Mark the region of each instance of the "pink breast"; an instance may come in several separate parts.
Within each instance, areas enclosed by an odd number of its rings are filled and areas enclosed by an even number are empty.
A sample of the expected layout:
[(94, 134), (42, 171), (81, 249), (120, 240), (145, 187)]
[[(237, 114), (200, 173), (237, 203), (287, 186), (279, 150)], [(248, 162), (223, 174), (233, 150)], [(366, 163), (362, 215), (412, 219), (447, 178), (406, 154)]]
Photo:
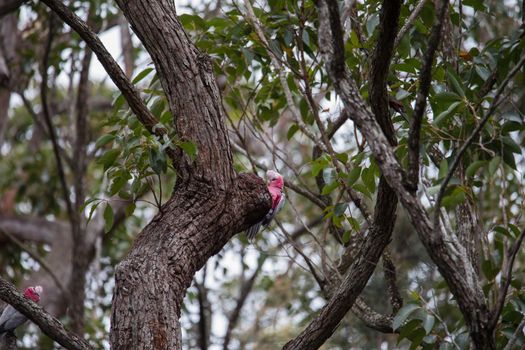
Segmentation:
[(281, 197), (281, 189), (277, 187), (271, 186), (268, 187), (270, 193), (272, 197), (272, 208), (275, 208), (279, 202)]

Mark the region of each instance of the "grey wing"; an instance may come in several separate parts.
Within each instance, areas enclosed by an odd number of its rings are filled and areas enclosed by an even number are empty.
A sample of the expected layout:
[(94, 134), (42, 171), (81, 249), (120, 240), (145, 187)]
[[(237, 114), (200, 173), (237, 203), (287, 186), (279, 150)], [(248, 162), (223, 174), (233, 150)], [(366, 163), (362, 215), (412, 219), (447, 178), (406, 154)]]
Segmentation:
[(25, 322), (27, 318), (13, 307), (9, 304), (4, 310), (0, 318), (0, 333), (11, 331), (13, 330)]
[(277, 214), (282, 208), (284, 206), (285, 200), (285, 194), (283, 193), (282, 192), (280, 200), (275, 209), (276, 210), (271, 209), (263, 220), (262, 225), (267, 226), (268, 226)]
[(250, 227), (246, 232), (246, 235), (249, 241), (251, 241), (254, 239), (260, 228), (263, 223), (263, 221), (260, 221)]

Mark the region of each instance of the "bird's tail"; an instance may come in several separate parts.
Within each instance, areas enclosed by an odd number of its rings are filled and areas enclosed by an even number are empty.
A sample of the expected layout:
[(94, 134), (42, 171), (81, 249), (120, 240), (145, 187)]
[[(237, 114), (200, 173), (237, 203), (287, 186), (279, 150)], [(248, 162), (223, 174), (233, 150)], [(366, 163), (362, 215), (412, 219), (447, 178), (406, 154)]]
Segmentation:
[(263, 221), (260, 221), (252, 226), (246, 231), (246, 235), (249, 241), (253, 241), (261, 226), (262, 222)]

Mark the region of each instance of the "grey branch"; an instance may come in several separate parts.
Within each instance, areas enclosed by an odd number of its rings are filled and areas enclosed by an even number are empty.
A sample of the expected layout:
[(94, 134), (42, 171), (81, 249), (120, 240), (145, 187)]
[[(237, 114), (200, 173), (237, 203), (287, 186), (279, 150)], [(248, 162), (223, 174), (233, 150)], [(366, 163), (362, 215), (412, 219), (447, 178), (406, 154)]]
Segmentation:
[(448, 5), (448, 1), (442, 0), (439, 5), (438, 15), (433, 25), (430, 37), (428, 41), (427, 50), (424, 55), (422, 68), (419, 77), (419, 86), (413, 116), (410, 127), (408, 143), (409, 149), (409, 158), (408, 181), (412, 191), (416, 191), (418, 186), (419, 178), (419, 158), (420, 132), (422, 124), (423, 115), (426, 108), (426, 102), (430, 89), (432, 78), (431, 74), (434, 57), (440, 42), (445, 15)]
[(0, 299), (8, 303), (31, 320), (47, 335), (52, 339), (69, 350), (94, 350), (87, 342), (76, 335), (66, 330), (62, 324), (55, 318), (49, 314), (38, 305), (24, 297), (17, 290), (12, 284), (0, 278)]

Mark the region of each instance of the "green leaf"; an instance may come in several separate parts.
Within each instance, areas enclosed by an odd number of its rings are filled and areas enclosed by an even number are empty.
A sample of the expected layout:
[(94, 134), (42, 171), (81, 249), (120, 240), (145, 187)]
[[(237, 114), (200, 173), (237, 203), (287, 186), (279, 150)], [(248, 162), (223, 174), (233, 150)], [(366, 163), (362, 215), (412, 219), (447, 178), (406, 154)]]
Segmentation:
[(334, 211), (334, 215), (338, 216), (342, 216), (347, 208), (348, 207), (348, 203), (339, 203), (335, 205)]
[(366, 186), (360, 183), (355, 183), (352, 187), (356, 190), (362, 193), (370, 199), (372, 199), (371, 196), (371, 194)]
[(490, 260), (483, 260), (481, 264), (481, 268), (487, 280), (492, 281), (496, 277), (499, 272), (499, 268), (489, 259)]
[(427, 335), (432, 331), (435, 322), (435, 318), (434, 316), (430, 314), (426, 314), (425, 317), (425, 319), (423, 321), (423, 328), (424, 328)]
[(439, 104), (443, 104), (444, 103), (448, 104), (452, 102), (461, 101), (463, 101), (462, 100), (461, 96), (457, 95), (456, 93), (450, 92), (443, 92), (436, 94), (434, 97), (435, 102)]
[(142, 80), (153, 71), (153, 68), (150, 67), (143, 70), (139, 73), (137, 75), (132, 81), (133, 84), (135, 84), (141, 81)]
[(439, 171), (439, 178), (443, 178), (447, 175), (448, 171), (448, 162), (446, 158), (443, 158), (440, 164)]
[(399, 335), (397, 339), (397, 344), (399, 344), (402, 339), (408, 338), (412, 338), (412, 334), (417, 330), (419, 326), (421, 321), (416, 319), (414, 319), (409, 321), (400, 329)]
[(501, 158), (498, 156), (496, 156), (490, 161), (489, 166), (489, 175), (492, 176), (493, 176), (495, 172), (496, 172), (501, 161)]
[(508, 149), (513, 153), (517, 154), (521, 154), (522, 153), (522, 149), (521, 148), (511, 137), (507, 136), (502, 136), (501, 139), (504, 145), (504, 148)]
[(415, 311), (421, 308), (420, 306), (416, 304), (411, 303), (402, 307), (398, 312), (394, 318), (392, 327), (394, 331), (395, 330), (399, 329), (400, 326), (402, 326), (409, 316)]
[(456, 187), (451, 193), (443, 198), (442, 204), (443, 206), (448, 208), (452, 208), (456, 206), (461, 203), (463, 203), (466, 197), (464, 190), (460, 187)]
[(197, 153), (197, 147), (193, 142), (189, 141), (184, 141), (178, 144), (178, 146), (190, 157), (192, 161), (195, 160)]
[(375, 192), (376, 183), (375, 185), (375, 178), (373, 169), (369, 168), (367, 168), (362, 171), (361, 178), (363, 182), (371, 194)]
[(465, 93), (463, 88), (460, 84), (454, 72), (453, 72), (449, 69), (448, 71), (447, 69), (447, 74), (448, 78), (452, 85), (454, 89), (460, 96), (464, 98), (465, 97)]
[(447, 110), (446, 110), (442, 112), (434, 119), (433, 124), (437, 126), (442, 126), (449, 118), (449, 117), (453, 116), (456, 110), (462, 103), (463, 102), (459, 101), (451, 104), (450, 105)]
[(350, 216), (347, 216), (347, 220), (351, 226), (354, 231), (359, 233), (361, 228), (359, 222), (354, 218)]
[(349, 158), (347, 153), (336, 153), (336, 158), (342, 162), (345, 163), (347, 163)]
[(350, 172), (348, 176), (348, 180), (347, 182), (349, 186), (352, 186), (359, 178), (361, 174), (361, 168), (359, 167), (354, 167)]
[(298, 125), (296, 124), (292, 124), (288, 130), (287, 135), (287, 139), (290, 140), (293, 136), (299, 129)]
[(102, 135), (96, 142), (95, 146), (98, 148), (99, 148), (107, 144), (115, 139), (115, 135), (111, 134), (104, 134), (106, 135)]
[(103, 215), (103, 217), (105, 221), (104, 232), (107, 233), (110, 231), (113, 226), (114, 222), (114, 213), (112, 208), (110, 204), (108, 203), (107, 202)]
[(120, 149), (110, 149), (97, 161), (104, 166), (104, 171), (106, 170), (114, 164), (121, 151)]
[(478, 11), (483, 11), (485, 10), (485, 6), (483, 2), (483, 0), (463, 0), (463, 5), (469, 6), (473, 8)]
[(136, 208), (136, 204), (133, 202), (126, 207), (125, 212), (126, 217), (132, 216)]
[(100, 201), (92, 205), (90, 209), (86, 223), (86, 225), (90, 222), (95, 211), (99, 204), (103, 202), (100, 199)]
[(470, 178), (474, 176), (476, 173), (486, 162), (485, 160), (478, 160), (469, 165), (466, 170), (466, 176)]
[(334, 183), (326, 184), (323, 188), (321, 194), (323, 195), (327, 195), (329, 194), (338, 187), (338, 183), (336, 182), (332, 182)]
[(160, 174), (166, 172), (167, 168), (167, 160), (165, 155), (164, 152), (158, 149), (154, 148), (150, 148), (149, 152), (150, 156), (149, 161), (150, 159), (150, 165), (153, 170), (156, 174)]
[(351, 231), (345, 231), (342, 237), (343, 244), (344, 243), (348, 243), (350, 239), (351, 235)]

